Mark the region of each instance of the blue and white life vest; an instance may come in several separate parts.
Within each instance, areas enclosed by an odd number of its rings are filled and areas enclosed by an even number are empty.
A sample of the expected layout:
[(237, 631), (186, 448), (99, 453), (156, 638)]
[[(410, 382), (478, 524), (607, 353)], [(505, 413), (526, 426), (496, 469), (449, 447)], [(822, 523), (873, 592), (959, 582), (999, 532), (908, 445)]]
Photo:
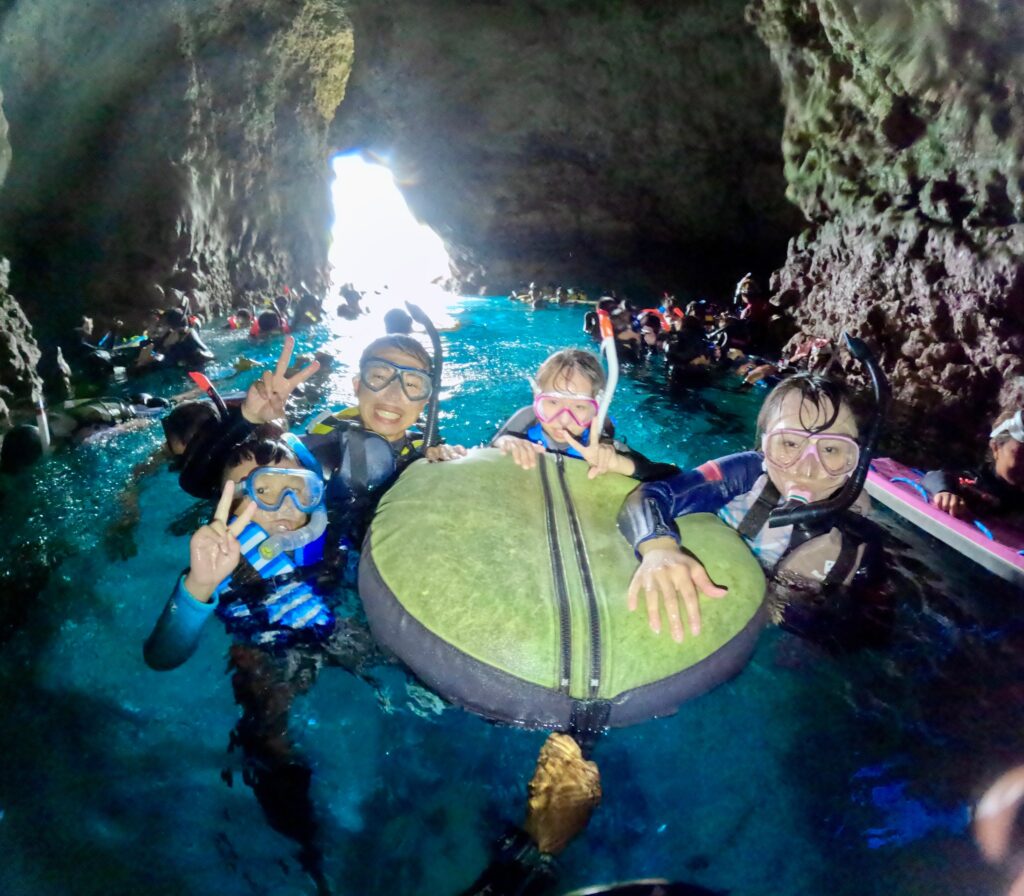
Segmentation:
[[(793, 525), (770, 528), (766, 522), (754, 537), (743, 536), (754, 555), (758, 557), (763, 566), (769, 569), (773, 568), (789, 547), (793, 532)], [(768, 481), (767, 474), (762, 474), (755, 482), (753, 487), (747, 492), (736, 497), (718, 511), (718, 516), (734, 529), (738, 529), (749, 511), (757, 502)]]
[(213, 593), (218, 599), (226, 593), (226, 600), (219, 601), (216, 612), (229, 633), (254, 644), (283, 646), (320, 641), (329, 636), (334, 624), (334, 615), (297, 570), (323, 559), (325, 536), (322, 532), (318, 538), (290, 553), (279, 552), (272, 556), (260, 552), (260, 547), (270, 535), (256, 523), (249, 523), (239, 537), (242, 555), (251, 567), (268, 583), (269, 593), (256, 599), (246, 600), (242, 596), (232, 597), (231, 590), (244, 590), (244, 586), (233, 588), (233, 577), (226, 578)]

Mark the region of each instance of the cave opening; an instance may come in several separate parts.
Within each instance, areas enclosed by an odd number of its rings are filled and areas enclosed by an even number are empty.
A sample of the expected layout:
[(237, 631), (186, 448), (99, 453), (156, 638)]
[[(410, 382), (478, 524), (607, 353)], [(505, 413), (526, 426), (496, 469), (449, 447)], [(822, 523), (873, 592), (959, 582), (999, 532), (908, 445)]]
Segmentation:
[(416, 218), (410, 209), (391, 170), (382, 162), (356, 151), (335, 156), (332, 160), (332, 199), (334, 214), (329, 257), (333, 294), (342, 284), (350, 283), (359, 291), (382, 296), (384, 304), (397, 304), (408, 299), (422, 303), (425, 297), (441, 292), (442, 285), (451, 275), (450, 259), (440, 236)]

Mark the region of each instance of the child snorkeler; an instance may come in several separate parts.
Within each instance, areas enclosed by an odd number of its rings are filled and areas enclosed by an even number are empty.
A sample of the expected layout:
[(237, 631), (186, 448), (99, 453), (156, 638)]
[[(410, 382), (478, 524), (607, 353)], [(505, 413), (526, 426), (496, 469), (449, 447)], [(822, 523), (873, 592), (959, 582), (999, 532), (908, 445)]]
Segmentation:
[(825, 586), (850, 583), (874, 556), (871, 530), (848, 508), (860, 498), (867, 467), (878, 436), (885, 397), (884, 382), (872, 359), (869, 364), (879, 404), (867, 436), (858, 442), (859, 429), (844, 388), (838, 384), (811, 374), (799, 374), (782, 381), (768, 396), (757, 419), (761, 448), (713, 460), (661, 482), (643, 484), (628, 496), (619, 514), (619, 527), (642, 561), (632, 580), (628, 597), (630, 610), (636, 609), (641, 592), (645, 593), (650, 627), (658, 634), (661, 628), (659, 604), (663, 602), (673, 639), (681, 643), (684, 631), (680, 603), (695, 636), (700, 632), (699, 593), (720, 599), (727, 592), (713, 583), (701, 563), (681, 545), (674, 518), (692, 513), (714, 513), (739, 532), (766, 569)]
[[(598, 357), (586, 351), (567, 349), (555, 353), (542, 363), (531, 383), (534, 394), (533, 404), (518, 411), (502, 426), (492, 440), (491, 445), (510, 455), (518, 466), (529, 470), (536, 466), (538, 456), (546, 452), (554, 452), (585, 460), (590, 465), (589, 478), (612, 472), (647, 481), (672, 475), (678, 470), (670, 464), (656, 464), (614, 439), (614, 426), (605, 416), (610, 397), (606, 392), (606, 377)], [(600, 419), (604, 422), (599, 440), (592, 439), (593, 424)]]
[(301, 844), (304, 867), (315, 877), (321, 874), (319, 828), (309, 793), (311, 770), (294, 749), (287, 726), (293, 699), (311, 688), (322, 665), (335, 665), (357, 673), (380, 659), (366, 630), (349, 618), (337, 614), (321, 581), (327, 530), (324, 482), (319, 464), (293, 436), (274, 441), (257, 435), (236, 446), (228, 457), (220, 499), (210, 524), (201, 526), (190, 539), (190, 567), (181, 575), (144, 647), (145, 662), (157, 671), (177, 668), (193, 654), (207, 620), (217, 614), (234, 640), (230, 653), (233, 691), (243, 714), (231, 738), (246, 756), (245, 780), (250, 783), (272, 826)]

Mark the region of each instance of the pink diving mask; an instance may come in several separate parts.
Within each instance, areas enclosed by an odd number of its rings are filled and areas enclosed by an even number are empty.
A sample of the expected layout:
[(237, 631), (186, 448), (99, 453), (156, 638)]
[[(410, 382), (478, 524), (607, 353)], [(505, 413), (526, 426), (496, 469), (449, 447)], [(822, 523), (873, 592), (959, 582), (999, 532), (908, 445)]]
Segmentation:
[(533, 406), (534, 412), (540, 423), (551, 424), (564, 414), (568, 416), (580, 428), (588, 428), (598, 414), (599, 402), (597, 398), (564, 391), (538, 391), (534, 384), (535, 396)]

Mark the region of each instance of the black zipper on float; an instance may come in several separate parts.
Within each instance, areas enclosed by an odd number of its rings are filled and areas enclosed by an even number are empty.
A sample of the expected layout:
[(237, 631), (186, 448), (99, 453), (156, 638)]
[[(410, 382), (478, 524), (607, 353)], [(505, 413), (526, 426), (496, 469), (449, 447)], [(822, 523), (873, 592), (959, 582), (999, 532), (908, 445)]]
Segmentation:
[(591, 567), (575, 506), (566, 480), (564, 459), (562, 455), (556, 455), (556, 465), (566, 507), (577, 561), (580, 569), (582, 583), (588, 606), (590, 637), (590, 660), (589, 695), (592, 699), (597, 696), (600, 687), (601, 669), (601, 652), (600, 621), (598, 613), (598, 605)]
[(552, 499), (552, 495), (546, 467), (546, 456), (542, 454), (538, 458), (545, 505), (545, 518), (554, 586), (558, 602), (560, 643), (560, 690), (566, 694), (570, 692), (571, 678), (571, 635), (570, 604), (565, 572), (562, 559)]

